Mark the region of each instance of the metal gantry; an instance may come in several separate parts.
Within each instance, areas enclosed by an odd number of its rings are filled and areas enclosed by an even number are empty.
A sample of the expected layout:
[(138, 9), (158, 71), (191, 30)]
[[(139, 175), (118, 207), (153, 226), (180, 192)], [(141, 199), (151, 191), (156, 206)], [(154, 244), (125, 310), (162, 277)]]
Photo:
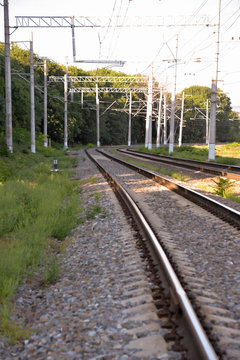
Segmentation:
[[(190, 15), (181, 15), (179, 16), (170, 16), (166, 17), (162, 16), (134, 16), (130, 17), (124, 16), (109, 17), (67, 16), (16, 16), (16, 28), (22, 27), (55, 28), (71, 28), (72, 34), (73, 62), (82, 63), (101, 63), (110, 64), (113, 66), (123, 66), (125, 62), (116, 60), (76, 60), (75, 28), (93, 28), (116, 27), (157, 27), (172, 26), (176, 27), (183, 26), (216, 26), (216, 24), (210, 24), (209, 17), (205, 15), (196, 16)], [(108, 88), (98, 87), (99, 83), (108, 81), (113, 82), (122, 82), (126, 83), (130, 80), (125, 77), (118, 78), (112, 76), (110, 80), (105, 77), (98, 77), (98, 80), (94, 77), (77, 77), (68, 77), (67, 80), (60, 77), (50, 77), (48, 82), (63, 81), (66, 87), (66, 82), (71, 81), (70, 88), (70, 93), (81, 92), (83, 97), (83, 92), (126, 92), (126, 88), (117, 87), (113, 88), (109, 87)], [(172, 108), (170, 132), (169, 152), (173, 152), (174, 124), (174, 99), (172, 102)], [(74, 82), (96, 83), (98, 88), (92, 87), (81, 87), (77, 88), (71, 87)], [(150, 121), (149, 128), (149, 134), (146, 134), (149, 147), (151, 147), (151, 114), (148, 110), (148, 116)], [(146, 92), (147, 88), (132, 88), (128, 87), (128, 91), (141, 92)], [(140, 82), (146, 82), (146, 78), (133, 77), (132, 81), (138, 84)], [(151, 91), (149, 94), (149, 86), (148, 89), (148, 107), (150, 110), (151, 104)], [(175, 62), (178, 60), (175, 57)], [(146, 122), (148, 124), (148, 118)], [(164, 139), (166, 137), (164, 133)]]
[[(148, 89), (148, 88), (141, 87), (143, 88), (125, 87), (98, 87), (98, 92), (113, 93), (125, 93), (129, 92), (142, 93), (147, 93)], [(69, 92), (77, 93), (84, 92), (90, 93), (92, 92), (96, 92), (96, 88), (94, 87), (74, 87), (69, 89)]]
[(125, 16), (126, 17), (120, 16), (111, 17), (105, 16), (100, 17), (92, 16), (16, 16), (16, 27), (83, 27), (87, 28), (118, 27), (152, 27), (187, 26), (216, 26), (210, 23), (209, 16), (205, 15), (196, 16), (190, 15), (179, 15), (177, 16)]
[[(68, 81), (77, 82), (95, 83), (96, 82), (116, 82), (127, 83), (132, 82), (141, 83), (145, 83), (148, 81), (147, 77), (141, 76), (118, 76), (120, 77), (114, 76), (68, 76)], [(64, 78), (61, 76), (49, 76), (48, 79), (49, 82), (56, 82), (60, 81), (64, 82)]]
[[(97, 140), (97, 146), (100, 147), (100, 114), (99, 93), (129, 93), (130, 98), (129, 113), (128, 138), (128, 145), (131, 146), (131, 103), (132, 93), (143, 93), (147, 94), (148, 88), (143, 86), (139, 87), (139, 85), (145, 84), (147, 80), (147, 77), (141, 76), (81, 76), (48, 76), (48, 83), (63, 82), (66, 88), (68, 82), (70, 82), (70, 86), (69, 90), (68, 90), (70, 94), (77, 93), (82, 93), (82, 104), (83, 102), (83, 93), (96, 93), (96, 118)], [(103, 86), (99, 86), (99, 83), (124, 83), (129, 85), (125, 87), (120, 86), (118, 87)], [(76, 83), (96, 84), (93, 86), (87, 86), (73, 87), (72, 84), (78, 82)]]

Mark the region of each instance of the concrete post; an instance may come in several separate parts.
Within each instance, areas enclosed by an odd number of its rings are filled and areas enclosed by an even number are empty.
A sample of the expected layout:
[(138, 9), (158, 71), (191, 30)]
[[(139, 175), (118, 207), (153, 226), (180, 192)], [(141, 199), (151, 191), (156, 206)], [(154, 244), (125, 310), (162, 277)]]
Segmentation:
[(164, 145), (168, 144), (167, 143), (167, 119), (166, 115), (167, 111), (167, 105), (166, 94), (164, 94)]
[(100, 111), (99, 102), (98, 89), (98, 85), (96, 82), (96, 121), (97, 137), (97, 147), (100, 147)]
[(161, 119), (162, 103), (162, 89), (161, 87), (160, 94), (159, 106), (158, 117), (157, 129), (156, 146), (157, 148), (160, 147), (160, 139), (161, 123)]
[(68, 147), (68, 98), (67, 100), (68, 92), (68, 65), (66, 62), (66, 73), (64, 76), (64, 149), (67, 149)]
[(47, 61), (48, 60), (44, 59), (44, 147), (46, 147), (48, 146), (47, 131)]
[(179, 147), (183, 146), (182, 145), (182, 133), (183, 121), (184, 105), (184, 92), (183, 90), (182, 96), (182, 100), (181, 115), (180, 122), (179, 137)]
[(209, 117), (208, 102), (208, 98), (206, 101), (206, 145), (210, 144), (209, 143)]
[(129, 94), (129, 117), (128, 132), (128, 146), (131, 146), (131, 120), (132, 104), (132, 91), (130, 91)]
[(209, 147), (208, 160), (215, 160), (215, 149), (216, 129), (216, 112), (217, 92), (217, 81), (212, 79), (211, 103), (210, 116), (209, 143)]
[(35, 137), (35, 108), (34, 89), (34, 65), (33, 46), (33, 33), (31, 33), (30, 48), (30, 94), (31, 112), (30, 110), (31, 116), (31, 152), (34, 153), (36, 152)]
[(4, 0), (4, 22), (5, 44), (5, 95), (6, 117), (6, 144), (10, 152), (13, 152), (12, 133), (12, 105), (11, 82), (11, 73), (10, 50), (10, 42), (9, 21), (8, 0)]

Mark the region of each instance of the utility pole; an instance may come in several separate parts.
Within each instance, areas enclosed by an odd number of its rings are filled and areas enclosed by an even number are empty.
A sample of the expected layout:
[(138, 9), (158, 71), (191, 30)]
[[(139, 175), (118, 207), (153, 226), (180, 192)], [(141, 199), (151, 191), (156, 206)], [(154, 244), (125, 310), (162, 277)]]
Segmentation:
[(163, 105), (164, 109), (164, 145), (168, 144), (167, 143), (167, 116), (166, 118), (167, 110), (167, 105), (166, 94), (164, 94), (164, 107)]
[(67, 149), (68, 147), (68, 98), (67, 100), (68, 92), (68, 59), (66, 56), (66, 73), (64, 76), (64, 149)]
[(81, 92), (81, 109), (83, 109), (83, 89)]
[(179, 147), (181, 147), (182, 143), (182, 133), (183, 121), (184, 105), (184, 92), (183, 90), (182, 96), (182, 100), (181, 115), (180, 122), (179, 137)]
[(44, 147), (46, 147), (48, 146), (47, 131), (47, 61), (48, 60), (44, 59)]
[(31, 106), (30, 110), (31, 116), (31, 152), (34, 153), (36, 152), (35, 137), (35, 111), (34, 92), (34, 65), (33, 46), (33, 34), (31, 31), (30, 50), (30, 100)]
[(208, 98), (206, 101), (206, 145), (209, 145), (209, 117), (208, 102)]
[[(72, 103), (74, 100), (74, 92), (72, 92), (70, 93), (71, 101)], [(73, 83), (71, 77), (70, 79), (70, 86), (71, 90), (73, 87)]]
[(210, 122), (209, 143), (209, 147), (208, 160), (215, 160), (215, 152), (216, 130), (216, 112), (217, 94), (218, 72), (219, 59), (220, 37), (220, 28), (221, 6), (221, 0), (219, 0), (218, 17), (218, 24), (217, 39), (217, 43), (216, 64), (216, 73), (215, 80), (212, 80), (211, 104), (210, 115)]
[(99, 102), (98, 87), (98, 83), (96, 83), (96, 121), (97, 137), (97, 147), (100, 147), (100, 113)]
[(130, 91), (129, 96), (129, 119), (128, 134), (128, 146), (131, 146), (131, 120), (132, 104), (132, 91)]
[(209, 137), (209, 147), (208, 160), (215, 160), (215, 148), (216, 128), (216, 112), (217, 92), (217, 82), (216, 80), (212, 80), (211, 100), (210, 117)]
[(156, 147), (159, 148), (160, 146), (160, 135), (161, 123), (161, 119), (162, 103), (162, 89), (161, 87), (160, 93), (159, 108), (158, 115), (157, 132), (156, 143)]
[(174, 149), (174, 125), (175, 109), (175, 105), (176, 87), (177, 69), (177, 65), (178, 47), (178, 35), (177, 33), (176, 42), (176, 53), (174, 61), (175, 61), (175, 70), (174, 83), (172, 92), (171, 103), (171, 112), (170, 127), (170, 131), (169, 148), (169, 153), (172, 153)]
[(148, 147), (148, 149), (152, 149), (152, 94), (153, 88), (152, 90), (153, 82), (153, 65), (151, 65), (150, 73), (149, 77), (148, 86), (147, 107), (146, 125), (145, 142), (145, 147)]
[(6, 117), (6, 144), (10, 152), (13, 152), (12, 133), (12, 104), (11, 81), (11, 73), (10, 50), (10, 40), (9, 21), (8, 0), (4, 0), (4, 22), (5, 44), (5, 95)]

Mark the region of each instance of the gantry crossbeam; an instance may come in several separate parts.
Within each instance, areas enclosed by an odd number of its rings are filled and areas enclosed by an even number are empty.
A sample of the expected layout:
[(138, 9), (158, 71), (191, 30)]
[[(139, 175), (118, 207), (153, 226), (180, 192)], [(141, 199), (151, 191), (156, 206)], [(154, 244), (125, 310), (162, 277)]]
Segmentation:
[(89, 28), (98, 27), (141, 27), (184, 26), (211, 26), (209, 20), (209, 16), (205, 15), (194, 16), (192, 15), (181, 15), (179, 16), (166, 16), (168, 17), (160, 16), (138, 16), (126, 17), (120, 16), (112, 17), (102, 16), (104, 17), (74, 16), (16, 16), (16, 26), (20, 27), (85, 27)]
[[(137, 93), (147, 93), (148, 89), (146, 88), (136, 88), (118, 87), (98, 87), (98, 92), (118, 93), (124, 93), (132, 91), (132, 92)], [(84, 92), (91, 93), (91, 92), (95, 93), (96, 91), (96, 87), (75, 87), (77, 88), (73, 88), (69, 89), (69, 92), (77, 93)]]
[[(118, 76), (120, 77), (114, 76), (68, 76), (68, 81), (75, 82), (84, 82), (88, 83), (97, 82), (112, 82), (129, 83), (133, 82), (140, 83), (145, 83), (148, 81), (147, 77), (139, 76)], [(49, 76), (48, 79), (49, 82), (64, 82), (64, 76)]]

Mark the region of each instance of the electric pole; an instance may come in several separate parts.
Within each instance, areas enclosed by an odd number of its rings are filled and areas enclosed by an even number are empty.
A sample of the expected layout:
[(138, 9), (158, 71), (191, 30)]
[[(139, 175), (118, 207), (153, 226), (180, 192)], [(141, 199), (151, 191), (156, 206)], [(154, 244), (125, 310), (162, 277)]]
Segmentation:
[(208, 102), (208, 98), (206, 101), (206, 145), (209, 145), (209, 117)]
[(4, 0), (4, 23), (5, 45), (5, 95), (6, 117), (6, 144), (10, 152), (13, 152), (12, 133), (12, 104), (11, 81), (11, 73), (10, 50), (10, 40), (9, 21), (8, 0)]
[(210, 117), (209, 137), (209, 147), (208, 160), (215, 160), (215, 148), (216, 128), (216, 112), (217, 92), (217, 82), (216, 80), (212, 80), (211, 100)]
[(64, 76), (64, 149), (67, 149), (68, 147), (68, 98), (67, 100), (68, 94), (68, 60), (66, 56), (66, 73)]
[(221, 0), (219, 0), (218, 17), (218, 24), (217, 39), (217, 43), (216, 64), (216, 73), (215, 80), (212, 80), (211, 104), (210, 115), (209, 143), (209, 147), (208, 160), (215, 160), (215, 153), (216, 131), (216, 118), (217, 98), (217, 94), (218, 72), (219, 59), (220, 37), (220, 28), (221, 6)]
[(176, 53), (174, 61), (175, 61), (175, 70), (174, 83), (172, 92), (171, 103), (171, 113), (170, 126), (170, 130), (169, 147), (169, 153), (172, 153), (174, 149), (174, 126), (175, 108), (175, 104), (176, 88), (177, 70), (177, 65), (178, 47), (178, 35), (177, 33), (176, 40)]
[(30, 48), (30, 100), (31, 106), (30, 110), (31, 116), (31, 152), (34, 153), (36, 152), (35, 137), (35, 111), (34, 92), (34, 65), (33, 46), (33, 33), (31, 33)]
[(163, 104), (164, 110), (164, 145), (168, 144), (167, 143), (167, 115), (166, 117), (167, 113), (167, 105), (166, 94), (164, 94), (164, 106)]
[(48, 60), (44, 59), (44, 147), (46, 147), (48, 146), (47, 131), (47, 61)]
[(161, 123), (161, 119), (162, 103), (162, 89), (161, 87), (160, 94), (159, 106), (158, 117), (157, 129), (156, 146), (157, 148), (160, 147), (160, 135)]
[(100, 147), (100, 113), (99, 102), (98, 87), (98, 83), (96, 83), (96, 121), (97, 137), (97, 147)]
[(130, 91), (129, 96), (129, 120), (128, 135), (128, 146), (131, 146), (131, 120), (132, 104), (132, 91)]
[(153, 65), (151, 64), (149, 79), (148, 83), (148, 87), (147, 106), (146, 124), (145, 143), (145, 147), (148, 147), (148, 149), (152, 149), (152, 96), (153, 88), (152, 90), (153, 84)]
[(184, 92), (183, 90), (182, 96), (182, 100), (181, 115), (180, 122), (179, 137), (179, 147), (181, 147), (182, 143), (182, 133), (183, 121), (184, 105)]

